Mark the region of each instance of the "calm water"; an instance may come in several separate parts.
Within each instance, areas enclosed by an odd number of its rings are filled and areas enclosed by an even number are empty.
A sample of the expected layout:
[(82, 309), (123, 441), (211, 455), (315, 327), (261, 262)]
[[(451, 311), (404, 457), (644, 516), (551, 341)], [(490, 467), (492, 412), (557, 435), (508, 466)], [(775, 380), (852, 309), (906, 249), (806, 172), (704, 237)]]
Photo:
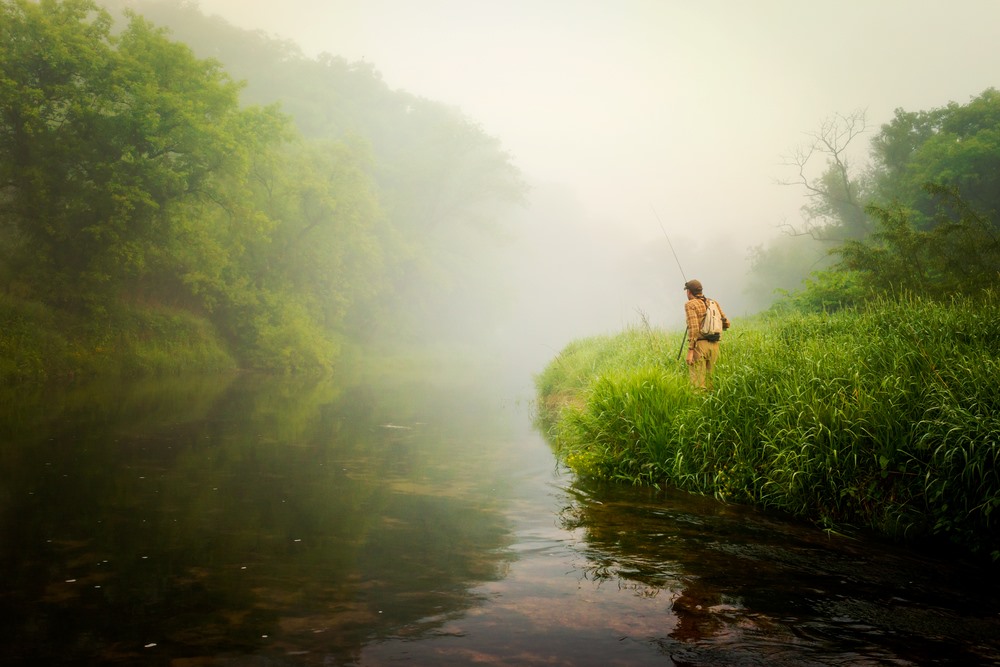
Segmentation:
[(482, 388), (490, 383), (394, 382), (339, 388), (330, 384), (240, 377), (7, 392), (0, 412), (0, 664), (218, 665), (945, 665), (1000, 664), (1000, 590), (988, 573), (966, 565), (911, 554), (871, 541), (832, 537), (807, 526), (703, 498), (583, 483), (557, 467), (549, 446), (532, 427), (529, 397)]

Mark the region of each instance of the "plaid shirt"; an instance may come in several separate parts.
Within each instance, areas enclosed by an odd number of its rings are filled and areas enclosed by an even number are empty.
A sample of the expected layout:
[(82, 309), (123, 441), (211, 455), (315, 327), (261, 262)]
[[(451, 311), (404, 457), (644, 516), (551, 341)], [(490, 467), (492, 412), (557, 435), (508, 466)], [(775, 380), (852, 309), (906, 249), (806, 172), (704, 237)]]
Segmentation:
[[(688, 331), (689, 350), (694, 350), (696, 341), (700, 338), (700, 331), (702, 322), (707, 311), (707, 305), (705, 297), (699, 296), (686, 301), (685, 307), (686, 322)], [(729, 327), (729, 322), (719, 304), (719, 310), (722, 316), (724, 330)]]

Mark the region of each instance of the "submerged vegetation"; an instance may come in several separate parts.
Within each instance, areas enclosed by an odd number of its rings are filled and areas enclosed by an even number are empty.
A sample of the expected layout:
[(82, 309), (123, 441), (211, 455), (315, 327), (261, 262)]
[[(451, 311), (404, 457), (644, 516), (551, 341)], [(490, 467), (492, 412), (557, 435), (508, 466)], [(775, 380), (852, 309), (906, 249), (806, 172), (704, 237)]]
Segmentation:
[(830, 313), (765, 314), (741, 323), (727, 335), (712, 393), (697, 393), (689, 387), (684, 363), (676, 359), (679, 337), (643, 328), (574, 342), (562, 351), (535, 380), (543, 406), (539, 416), (561, 459), (577, 473), (626, 482), (671, 486), (733, 502), (758, 505), (806, 517), (832, 529), (868, 529), (906, 540), (948, 541), (968, 551), (1000, 557), (1000, 411), (996, 380), (1000, 375), (1000, 294), (989, 292), (939, 303), (922, 297), (874, 298), (862, 307)]

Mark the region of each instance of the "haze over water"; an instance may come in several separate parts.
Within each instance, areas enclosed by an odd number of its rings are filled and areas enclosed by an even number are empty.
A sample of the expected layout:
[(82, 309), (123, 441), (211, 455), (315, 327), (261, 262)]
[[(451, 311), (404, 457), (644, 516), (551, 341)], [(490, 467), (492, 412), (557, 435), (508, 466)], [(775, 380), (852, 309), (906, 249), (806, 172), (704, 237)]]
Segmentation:
[[(1000, 5), (990, 0), (879, 0), (847, 0), (833, 6), (784, 0), (681, 2), (567, 0), (487, 2), (456, 0), (287, 0), (199, 0), (200, 7), (235, 24), (296, 42), (308, 56), (328, 53), (375, 66), (389, 86), (458, 107), (502, 142), (535, 188), (512, 283), (528, 315), (537, 319), (522, 335), (557, 350), (571, 338), (614, 330), (637, 321), (640, 310), (655, 324), (682, 328), (680, 274), (650, 207), (660, 214), (688, 277), (699, 277), (733, 316), (768, 300), (770, 295), (744, 294), (749, 248), (776, 237), (782, 224), (797, 224), (805, 192), (775, 183), (796, 176), (783, 162), (826, 118), (864, 109), (873, 132), (899, 108), (914, 112), (967, 101), (997, 83), (1000, 53), (994, 48)], [(863, 166), (870, 134), (858, 143), (857, 167)]]
[(40, 392), (22, 391), (0, 411), (7, 428), (0, 454), (1, 509), (0, 660), (4, 665), (159, 664), (416, 665), (989, 665), (1000, 660), (999, 592), (985, 571), (869, 540), (830, 535), (810, 525), (700, 496), (575, 480), (532, 426), (529, 406), (498, 387), (433, 373), (339, 386), (335, 382), (245, 375), (83, 384)]

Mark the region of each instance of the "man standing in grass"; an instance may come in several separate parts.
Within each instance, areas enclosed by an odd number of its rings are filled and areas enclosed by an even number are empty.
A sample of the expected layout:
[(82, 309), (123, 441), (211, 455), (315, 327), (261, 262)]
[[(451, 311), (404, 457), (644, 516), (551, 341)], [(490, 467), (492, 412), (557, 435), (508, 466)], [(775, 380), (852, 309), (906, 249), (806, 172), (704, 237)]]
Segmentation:
[[(687, 297), (685, 305), (685, 313), (689, 343), (686, 361), (688, 365), (691, 384), (698, 389), (711, 389), (711, 375), (718, 360), (721, 335), (721, 331), (728, 329), (730, 324), (718, 303), (704, 297), (702, 283), (697, 280), (688, 280), (684, 286)], [(711, 326), (712, 317), (719, 319), (718, 326)], [(709, 313), (710, 309), (717, 309), (717, 313)]]

